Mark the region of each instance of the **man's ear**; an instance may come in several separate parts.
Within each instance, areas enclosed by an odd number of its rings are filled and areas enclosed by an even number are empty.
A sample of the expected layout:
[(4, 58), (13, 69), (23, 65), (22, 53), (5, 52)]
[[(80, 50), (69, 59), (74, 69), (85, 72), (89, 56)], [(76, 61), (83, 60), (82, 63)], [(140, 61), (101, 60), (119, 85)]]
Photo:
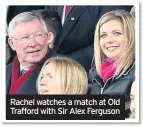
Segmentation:
[(53, 32), (49, 32), (48, 34), (47, 43), (52, 50), (53, 46), (54, 40), (55, 38), (55, 34), (54, 36)]
[(8, 38), (8, 42), (10, 46), (12, 49), (13, 50), (15, 51), (15, 47), (14, 42), (12, 38)]

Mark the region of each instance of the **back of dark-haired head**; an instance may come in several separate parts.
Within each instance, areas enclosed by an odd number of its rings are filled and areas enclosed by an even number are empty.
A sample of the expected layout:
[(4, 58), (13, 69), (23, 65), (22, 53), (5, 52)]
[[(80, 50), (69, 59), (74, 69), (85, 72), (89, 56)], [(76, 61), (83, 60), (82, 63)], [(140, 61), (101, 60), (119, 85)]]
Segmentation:
[(61, 33), (62, 28), (61, 19), (57, 12), (53, 11), (45, 10), (39, 9), (41, 10), (33, 10), (33, 12), (39, 15), (41, 15), (45, 23), (48, 30), (48, 32), (52, 32), (54, 35), (55, 37), (53, 46), (55, 43), (56, 42), (57, 42)]

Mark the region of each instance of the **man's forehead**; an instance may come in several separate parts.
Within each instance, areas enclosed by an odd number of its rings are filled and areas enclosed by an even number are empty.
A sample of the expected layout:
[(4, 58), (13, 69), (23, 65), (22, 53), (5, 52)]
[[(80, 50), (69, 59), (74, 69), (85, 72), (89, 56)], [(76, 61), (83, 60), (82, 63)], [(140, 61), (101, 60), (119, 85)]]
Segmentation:
[(38, 18), (34, 18), (34, 19), (28, 21), (18, 22), (16, 23), (15, 27), (23, 26), (23, 27), (28, 24), (30, 24), (34, 26), (35, 24), (39, 25), (43, 25), (42, 24)]
[(15, 25), (14, 30), (15, 32), (19, 34), (20, 33), (22, 33), (25, 32), (23, 33), (28, 32), (29, 33), (34, 32), (43, 31), (44, 29), (42, 24), (39, 20), (35, 18), (36, 19), (34, 19), (30, 21), (19, 23)]

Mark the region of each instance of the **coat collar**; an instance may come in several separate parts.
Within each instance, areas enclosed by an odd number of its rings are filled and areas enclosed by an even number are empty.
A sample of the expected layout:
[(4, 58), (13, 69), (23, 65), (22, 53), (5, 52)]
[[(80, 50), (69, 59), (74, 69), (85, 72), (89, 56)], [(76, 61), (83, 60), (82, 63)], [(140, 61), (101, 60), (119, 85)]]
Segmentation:
[[(90, 71), (89, 74), (89, 78), (90, 76), (91, 80), (93, 83), (96, 82), (101, 85), (104, 85), (105, 84), (101, 78), (97, 73), (95, 66), (93, 66)], [(134, 62), (128, 70), (127, 68), (127, 71), (122, 75), (125, 76), (129, 74), (130, 75), (134, 74), (135, 70), (135, 64)], [(114, 80), (112, 76), (109, 81), (108, 79), (109, 82)]]

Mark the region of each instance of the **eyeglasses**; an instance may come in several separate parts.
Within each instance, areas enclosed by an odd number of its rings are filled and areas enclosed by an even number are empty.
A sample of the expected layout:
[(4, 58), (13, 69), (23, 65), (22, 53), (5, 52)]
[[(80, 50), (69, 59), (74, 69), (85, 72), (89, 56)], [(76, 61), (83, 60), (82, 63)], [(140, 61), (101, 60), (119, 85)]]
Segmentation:
[(23, 42), (28, 42), (32, 39), (30, 38), (34, 38), (36, 41), (40, 42), (38, 41), (42, 41), (46, 38), (45, 37), (48, 33), (47, 32), (45, 33), (38, 32), (33, 35), (26, 35), (18, 39), (19, 38), (12, 37), (13, 39)]

